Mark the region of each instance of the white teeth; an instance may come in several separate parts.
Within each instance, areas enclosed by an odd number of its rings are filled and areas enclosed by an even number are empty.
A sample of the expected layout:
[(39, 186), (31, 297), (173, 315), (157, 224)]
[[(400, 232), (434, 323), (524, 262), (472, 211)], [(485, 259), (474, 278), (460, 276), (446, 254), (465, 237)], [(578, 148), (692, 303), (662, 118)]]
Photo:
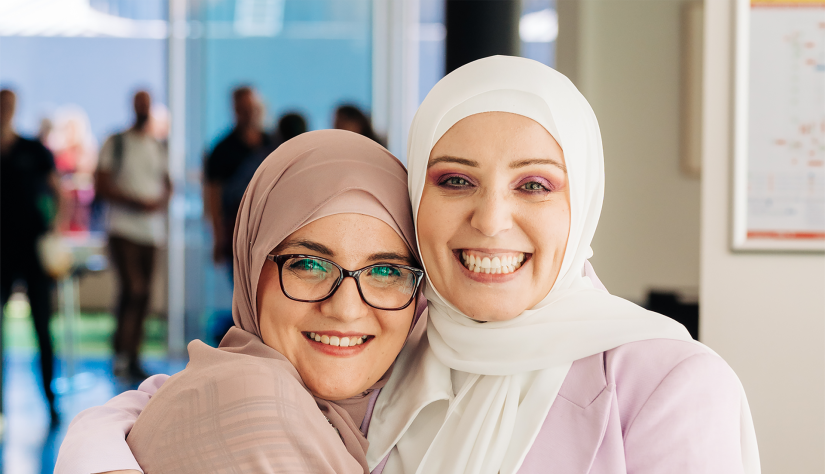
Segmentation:
[(475, 273), (496, 274), (505, 274), (514, 272), (521, 266), (524, 259), (524, 254), (502, 256), (493, 258), (476, 256), (462, 252), (461, 257), (465, 267), (470, 271)]
[(315, 341), (327, 345), (343, 347), (351, 347), (362, 344), (364, 343), (368, 336), (352, 337), (343, 337), (322, 335), (312, 332), (307, 335)]

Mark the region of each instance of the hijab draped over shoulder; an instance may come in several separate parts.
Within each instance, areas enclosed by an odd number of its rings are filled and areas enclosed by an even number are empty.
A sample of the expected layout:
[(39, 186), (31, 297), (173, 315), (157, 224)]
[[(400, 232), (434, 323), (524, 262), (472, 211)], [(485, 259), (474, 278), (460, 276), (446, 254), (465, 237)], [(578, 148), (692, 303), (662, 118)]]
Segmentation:
[[(368, 464), (372, 469), (390, 453), (384, 474), (443, 473), (513, 474), (517, 472), (538, 434), (573, 362), (636, 341), (658, 338), (692, 340), (684, 327), (672, 320), (597, 289), (582, 270), (593, 253), (590, 245), (599, 220), (604, 193), (604, 159), (598, 122), (586, 99), (564, 75), (535, 61), (522, 58), (496, 56), (475, 61), (453, 71), (433, 88), (418, 110), (412, 124), (408, 142), (409, 191), (416, 223), (431, 149), (452, 126), (467, 116), (489, 112), (506, 112), (528, 117), (543, 126), (562, 147), (568, 172), (571, 212), (569, 237), (558, 277), (546, 297), (538, 305), (507, 321), (481, 323), (471, 320), (441, 295), (428, 278), (424, 292), (429, 304), (427, 335), (417, 345), (409, 344), (396, 361), (395, 371), (376, 404), (369, 436)], [(741, 420), (742, 458), (746, 473), (759, 472), (753, 424), (743, 390)]]
[(368, 443), (360, 429), (372, 392), (385, 384), (387, 374), (369, 390), (350, 399), (333, 402), (314, 397), (303, 383), (299, 374), (285, 357), (262, 342), (256, 306), (258, 280), (267, 255), (290, 234), (313, 221), (333, 214), (354, 213), (375, 217), (392, 227), (416, 256), (417, 252), (403, 165), (380, 145), (355, 133), (337, 130), (307, 132), (283, 144), (261, 164), (245, 192), (236, 221), (234, 236), (234, 267), (233, 326), (216, 350), (196, 340), (189, 345), (190, 362), (185, 370), (166, 381), (144, 410), (126, 440), (146, 474), (157, 472), (195, 473), (210, 472), (300, 473), (368, 473), (366, 454)]

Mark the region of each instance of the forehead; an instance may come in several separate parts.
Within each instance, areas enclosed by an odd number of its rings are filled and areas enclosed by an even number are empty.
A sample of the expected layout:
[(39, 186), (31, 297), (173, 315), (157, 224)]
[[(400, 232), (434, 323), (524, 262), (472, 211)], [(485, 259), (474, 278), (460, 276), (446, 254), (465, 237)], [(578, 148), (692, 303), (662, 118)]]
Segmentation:
[(285, 239), (284, 243), (304, 239), (323, 244), (337, 254), (368, 255), (383, 251), (391, 251), (405, 254), (409, 253), (405, 242), (390, 225), (375, 217), (352, 213), (346, 213), (323, 217), (297, 230)]
[(506, 112), (486, 112), (468, 116), (457, 122), (440, 138), (431, 151), (430, 158), (445, 155), (472, 158), (495, 158), (499, 159), (532, 158), (551, 158), (564, 159), (561, 148), (551, 134), (540, 124), (534, 120), (525, 116)]

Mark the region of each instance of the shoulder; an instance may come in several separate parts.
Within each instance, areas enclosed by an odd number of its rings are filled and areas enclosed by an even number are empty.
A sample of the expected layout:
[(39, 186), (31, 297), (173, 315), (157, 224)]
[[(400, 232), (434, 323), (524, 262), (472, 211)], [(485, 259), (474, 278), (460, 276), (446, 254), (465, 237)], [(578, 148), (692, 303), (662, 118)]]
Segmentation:
[(608, 377), (617, 380), (627, 377), (632, 377), (641, 372), (647, 373), (649, 377), (654, 374), (662, 376), (686, 360), (696, 357), (706, 357), (724, 364), (722, 359), (705, 346), (693, 341), (688, 341), (668, 339), (649, 339), (651, 340), (637, 341), (619, 346), (604, 353), (605, 369)]
[(606, 352), (604, 356), (606, 379), (614, 384), (624, 433), (628, 431), (637, 419), (644, 413), (655, 419), (670, 419), (703, 413), (737, 413), (741, 394), (741, 386), (735, 373), (723, 359), (705, 346), (695, 342), (660, 339), (655, 339), (626, 344)]
[(212, 159), (215, 159), (215, 157), (221, 157), (229, 152), (233, 147), (237, 146), (238, 140), (237, 135), (234, 129), (224, 135), (218, 142), (214, 147), (210, 155), (208, 156)]
[(238, 141), (234, 131), (228, 134), (221, 139), (206, 158), (205, 165), (206, 179), (213, 181), (225, 180), (229, 176), (228, 169), (235, 158)]
[(273, 355), (266, 353), (263, 349), (270, 349), (261, 343), (244, 349), (246, 353), (211, 347), (200, 341), (194, 341), (188, 346), (190, 361), (184, 370), (162, 385), (164, 389), (196, 391), (200, 393), (216, 393), (225, 395), (224, 400), (240, 400), (258, 397), (274, 397), (282, 403), (300, 405), (308, 402), (314, 405), (314, 399), (302, 383), (298, 373), (289, 361), (278, 354)]
[[(307, 414), (318, 412), (318, 407), (314, 398), (290, 371), (291, 365), (282, 361), (223, 351), (203, 345), (196, 350), (190, 346), (190, 361), (185, 369), (166, 380), (149, 401), (136, 423), (130, 436), (130, 440), (142, 440), (155, 447), (154, 432), (183, 433), (203, 423), (218, 425), (244, 423), (242, 419), (269, 419), (268, 423), (280, 426), (299, 425), (305, 423)], [(194, 436), (199, 439), (207, 435), (202, 433)]]
[(121, 130), (106, 137), (101, 146), (100, 151), (101, 154), (112, 154), (116, 145), (121, 147), (125, 146), (126, 142), (131, 140), (133, 133), (131, 129), (124, 130)]
[(18, 139), (18, 143), (17, 146), (29, 153), (46, 156), (50, 156), (52, 155), (48, 148), (37, 138), (29, 138), (20, 136)]
[(54, 167), (54, 158), (52, 153), (38, 138), (28, 138), (20, 137), (20, 141), (19, 145), (25, 149), (28, 156), (37, 160), (37, 163), (48, 170)]
[(559, 392), (560, 396), (580, 406), (585, 406), (607, 387), (613, 384), (624, 424), (630, 423), (652, 398), (681, 398), (702, 393), (714, 396), (717, 400), (739, 397), (739, 382), (734, 372), (723, 359), (704, 346), (695, 342), (664, 339), (652, 339), (625, 344), (615, 348), (574, 362)]
[(618, 390), (631, 384), (640, 391), (645, 384), (644, 391), (652, 391), (665, 378), (675, 375), (674, 371), (686, 367), (700, 368), (709, 375), (717, 375), (721, 373), (731, 377), (736, 376), (723, 359), (705, 346), (694, 341), (685, 341), (666, 339), (653, 339), (625, 344), (604, 353), (605, 374), (608, 382), (615, 382)]

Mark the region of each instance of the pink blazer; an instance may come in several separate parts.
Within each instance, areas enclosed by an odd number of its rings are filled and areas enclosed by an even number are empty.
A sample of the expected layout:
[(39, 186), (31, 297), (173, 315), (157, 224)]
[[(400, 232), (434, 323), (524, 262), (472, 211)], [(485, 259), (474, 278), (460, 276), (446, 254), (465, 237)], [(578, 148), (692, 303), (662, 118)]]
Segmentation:
[[(540, 432), (519, 472), (527, 474), (551, 472), (555, 474), (607, 474), (622, 473), (645, 474), (734, 474), (743, 473), (739, 437), (740, 391), (737, 377), (723, 360), (700, 346), (682, 341), (657, 339), (632, 343), (576, 361), (571, 368)], [(55, 474), (89, 474), (121, 469), (141, 470), (128, 448), (125, 438), (140, 412), (168, 376), (159, 375), (149, 378), (135, 391), (125, 392), (101, 406), (85, 410), (72, 421), (60, 450), (55, 470)], [(379, 474), (384, 466), (379, 466), (372, 474)]]

